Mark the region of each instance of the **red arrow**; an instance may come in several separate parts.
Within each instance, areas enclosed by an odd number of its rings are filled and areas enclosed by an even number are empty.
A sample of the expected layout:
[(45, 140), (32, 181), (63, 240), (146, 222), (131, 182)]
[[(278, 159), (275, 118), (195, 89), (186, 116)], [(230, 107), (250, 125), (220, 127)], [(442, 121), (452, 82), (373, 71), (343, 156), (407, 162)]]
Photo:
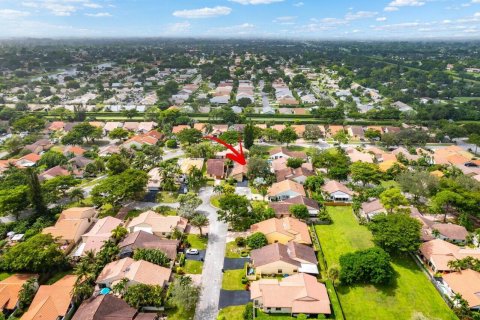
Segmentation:
[(246, 165), (246, 161), (244, 155), (242, 147), (242, 142), (240, 138), (239, 137), (240, 152), (239, 152), (231, 145), (222, 140), (212, 136), (205, 136), (204, 139), (209, 139), (221, 144), (234, 153), (232, 154), (230, 153), (226, 155), (227, 158), (240, 164), (241, 165)]

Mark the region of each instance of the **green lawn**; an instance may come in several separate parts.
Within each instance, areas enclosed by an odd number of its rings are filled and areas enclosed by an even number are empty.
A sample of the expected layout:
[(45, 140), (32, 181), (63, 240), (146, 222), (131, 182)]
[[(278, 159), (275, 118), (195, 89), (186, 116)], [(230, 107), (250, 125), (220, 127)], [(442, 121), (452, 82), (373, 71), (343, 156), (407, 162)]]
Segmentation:
[(219, 200), (221, 196), (222, 195), (213, 195), (210, 199), (210, 201), (211, 205), (218, 208), (220, 207)]
[(480, 100), (480, 97), (456, 97), (452, 100), (456, 101), (461, 102), (466, 102)]
[(235, 241), (231, 241), (226, 244), (226, 250), (225, 257), (230, 258), (240, 258), (241, 256), (241, 251), (244, 250), (248, 250), (244, 247), (239, 247), (237, 246)]
[(202, 250), (206, 249), (208, 240), (205, 236), (203, 237), (198, 236), (200, 235), (192, 234), (188, 234), (187, 239), (187, 240), (191, 247), (197, 249)]
[(401, 186), (394, 180), (389, 180), (387, 181), (381, 181), (381, 186), (382, 186), (387, 189), (392, 188), (398, 188)]
[[(156, 198), (160, 200), (159, 202), (164, 203), (176, 203), (177, 201), (177, 195), (176, 193), (168, 192), (163, 191), (163, 192), (158, 193), (161, 194), (161, 198)], [(159, 195), (158, 197), (160, 197)]]
[(170, 309), (167, 309), (166, 311), (168, 318), (168, 320), (192, 320), (194, 317), (194, 311), (188, 313), (182, 308), (174, 308)]
[(238, 270), (226, 270), (223, 275), (222, 285), (222, 289), (227, 290), (244, 290), (246, 285), (241, 282), (242, 278), (245, 274), (245, 270), (244, 269), (240, 269)]
[(243, 315), (243, 313), (245, 309), (245, 305), (240, 305), (242, 306), (232, 306), (221, 309), (217, 318), (217, 320), (244, 320)]
[(204, 262), (192, 260), (186, 260), (185, 265), (185, 273), (190, 274), (200, 274), (202, 273), (203, 263)]
[(11, 273), (3, 272), (1, 273), (0, 274), (0, 281), (1, 281), (7, 278), (12, 275)]
[[(347, 319), (398, 319), (410, 319), (414, 313), (421, 313), (425, 316), (432, 319), (445, 319), (452, 320), (457, 318), (442, 299), (434, 287), (409, 256), (394, 259), (393, 266), (397, 274), (395, 285), (377, 287), (370, 285), (361, 285), (337, 288), (340, 301)], [(373, 246), (371, 232), (364, 226), (360, 226), (354, 216), (350, 207), (327, 207), (334, 223), (330, 225), (315, 226), (328, 266), (338, 265), (339, 257), (345, 253), (367, 248)]]

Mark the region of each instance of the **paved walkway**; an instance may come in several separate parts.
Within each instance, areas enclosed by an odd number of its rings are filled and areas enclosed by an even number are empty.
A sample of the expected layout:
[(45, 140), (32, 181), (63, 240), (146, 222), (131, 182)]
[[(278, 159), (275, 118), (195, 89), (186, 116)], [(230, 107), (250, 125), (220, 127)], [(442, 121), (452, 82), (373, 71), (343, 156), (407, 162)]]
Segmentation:
[(216, 320), (218, 313), (221, 287), (223, 274), (222, 273), (223, 263), (225, 252), (227, 229), (227, 225), (217, 220), (217, 210), (210, 205), (210, 199), (213, 193), (213, 187), (207, 187), (198, 194), (204, 203), (197, 209), (208, 213), (209, 222), (210, 220), (208, 243), (202, 274), (202, 284), (199, 302), (196, 309), (195, 320)]

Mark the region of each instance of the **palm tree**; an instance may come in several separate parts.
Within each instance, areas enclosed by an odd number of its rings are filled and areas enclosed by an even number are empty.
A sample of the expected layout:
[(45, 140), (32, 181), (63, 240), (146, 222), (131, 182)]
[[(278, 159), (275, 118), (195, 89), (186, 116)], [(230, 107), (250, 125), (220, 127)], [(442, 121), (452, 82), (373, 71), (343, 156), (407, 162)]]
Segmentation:
[(335, 285), (335, 281), (337, 280), (339, 276), (339, 272), (338, 268), (334, 267), (330, 267), (328, 271), (328, 275), (329, 279), (331, 279), (333, 283), (333, 285)]
[(200, 236), (203, 236), (202, 228), (207, 226), (209, 225), (209, 221), (207, 217), (204, 215), (200, 213), (196, 213), (192, 219), (191, 218), (190, 224), (198, 228), (200, 233)]
[(118, 295), (121, 296), (122, 296), (126, 293), (127, 287), (128, 284), (130, 280), (127, 278), (123, 278), (115, 284), (112, 288), (113, 292)]
[(119, 225), (114, 229), (112, 231), (112, 237), (115, 241), (117, 243), (119, 242), (127, 235), (128, 231), (125, 227)]
[(94, 285), (86, 281), (80, 282), (77, 281), (74, 285), (71, 292), (73, 299), (74, 300), (76, 304), (78, 304), (92, 295), (94, 290)]

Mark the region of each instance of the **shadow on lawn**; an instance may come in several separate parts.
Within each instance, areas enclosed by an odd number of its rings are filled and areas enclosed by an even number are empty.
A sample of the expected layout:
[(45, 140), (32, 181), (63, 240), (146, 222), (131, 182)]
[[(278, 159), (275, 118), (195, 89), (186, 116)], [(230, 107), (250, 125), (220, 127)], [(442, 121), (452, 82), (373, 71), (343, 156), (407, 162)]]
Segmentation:
[(395, 292), (398, 287), (398, 283), (397, 280), (399, 276), (398, 272), (394, 270), (394, 276), (390, 283), (382, 285), (362, 284), (343, 285), (341, 284), (336, 287), (336, 291), (340, 294), (344, 295), (349, 293), (351, 289), (356, 288), (365, 288), (367, 293), (369, 289), (374, 288), (380, 292), (387, 296), (395, 296)]

